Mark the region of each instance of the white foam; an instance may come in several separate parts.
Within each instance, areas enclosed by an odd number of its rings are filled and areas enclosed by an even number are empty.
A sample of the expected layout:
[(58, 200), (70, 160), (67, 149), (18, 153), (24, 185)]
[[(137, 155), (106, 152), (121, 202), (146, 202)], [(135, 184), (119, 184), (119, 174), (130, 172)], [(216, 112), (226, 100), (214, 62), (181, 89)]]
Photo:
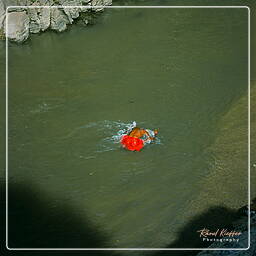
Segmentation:
[[(105, 137), (100, 140), (101, 141), (96, 142), (96, 149), (93, 151), (98, 153), (110, 151), (117, 150), (120, 148), (120, 144), (119, 144), (122, 137), (124, 135), (128, 134), (133, 128), (137, 126), (137, 125), (136, 121), (134, 121), (127, 123), (119, 121), (103, 120), (104, 121), (92, 122), (88, 123), (78, 127), (74, 128), (74, 130), (68, 134), (65, 138), (70, 138), (76, 135), (82, 129), (88, 129), (93, 128)], [(157, 136), (153, 143), (160, 144), (161, 144), (161, 141)]]
[[(124, 135), (128, 133), (135, 127), (136, 127), (136, 122), (134, 121), (131, 123), (126, 123), (119, 121), (111, 121), (105, 120), (103, 126), (105, 133), (110, 135), (100, 141), (98, 144), (99, 150), (98, 148), (97, 152), (104, 152), (118, 149), (119, 148), (119, 144), (122, 137)], [(118, 144), (118, 148), (117, 146), (116, 144)]]

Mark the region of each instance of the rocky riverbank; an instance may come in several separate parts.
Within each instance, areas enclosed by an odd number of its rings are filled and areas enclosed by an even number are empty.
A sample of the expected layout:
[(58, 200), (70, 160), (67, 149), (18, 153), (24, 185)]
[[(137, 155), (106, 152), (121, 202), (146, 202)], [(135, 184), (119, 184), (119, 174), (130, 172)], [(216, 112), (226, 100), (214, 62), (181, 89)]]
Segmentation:
[[(196, 255), (198, 256), (223, 256), (225, 255), (230, 256), (234, 255), (239, 256), (254, 256), (256, 252), (256, 214), (251, 217), (250, 243), (250, 248), (246, 250), (218, 250), (214, 251), (210, 250), (206, 250)], [(247, 248), (248, 246), (248, 217), (245, 216), (233, 223), (233, 226), (235, 230), (240, 230), (242, 233), (239, 238), (239, 240), (236, 244), (236, 248)], [(217, 241), (219, 242), (215, 242), (208, 248), (230, 248), (230, 243), (228, 242), (221, 242)], [(231, 237), (226, 237), (229, 238)]]
[[(95, 13), (103, 10), (103, 7), (98, 7), (101, 6), (112, 5), (112, 0), (74, 0), (70, 1), (66, 0), (0, 0), (0, 38), (8, 37), (10, 40), (21, 43), (28, 39), (30, 34), (37, 33), (50, 29), (60, 32), (66, 30), (68, 25), (73, 23), (75, 19), (81, 16), (82, 13), (87, 13), (88, 19), (84, 19), (85, 24), (89, 23), (90, 18), (89, 17)], [(8, 27), (6, 27), (6, 21), (8, 18)], [(37, 6), (50, 6), (41, 8)], [(12, 8), (11, 6), (22, 6)], [(25, 6), (30, 6), (30, 8), (23, 7)], [(8, 13), (5, 12), (8, 7)], [(70, 8), (75, 5), (77, 7)]]
[[(226, 114), (225, 119), (227, 124), (223, 130), (223, 136), (217, 141), (218, 147), (218, 151), (222, 153), (223, 157), (228, 158), (223, 154), (225, 152), (230, 155), (235, 155), (235, 152), (239, 152), (239, 154), (246, 154), (245, 150), (239, 151), (239, 148), (247, 148), (242, 145), (234, 141), (241, 141), (242, 134), (247, 128), (243, 130), (237, 123), (241, 121), (241, 113), (240, 109), (244, 108), (248, 104), (247, 94), (245, 97), (241, 98), (236, 107), (234, 107)], [(230, 256), (234, 255), (239, 256), (252, 256), (256, 255), (256, 190), (255, 192), (256, 185), (255, 170), (256, 166), (255, 151), (255, 146), (256, 130), (251, 128), (251, 196), (253, 199), (251, 207), (250, 236), (251, 240), (249, 249), (240, 251), (236, 250), (218, 250), (214, 251), (206, 250), (196, 255), (199, 256), (221, 256), (225, 255)], [(236, 246), (238, 248), (247, 248), (248, 244), (248, 224), (247, 207), (245, 206), (240, 208), (238, 211), (242, 216), (232, 223), (233, 229), (243, 231)], [(251, 81), (251, 127), (255, 127), (256, 119), (255, 111), (256, 105), (255, 106), (256, 98), (256, 86), (255, 81)], [(235, 171), (229, 173), (232, 175), (237, 175), (242, 169), (241, 163), (233, 160), (233, 158), (225, 162), (226, 166), (223, 166), (222, 170), (228, 168)], [(230, 242), (224, 242), (214, 241), (209, 248), (230, 248)], [(226, 188), (230, 186), (229, 183), (233, 178), (226, 176), (224, 179)], [(231, 143), (232, 139), (234, 142), (230, 152), (229, 153), (228, 148), (223, 146)], [(221, 180), (216, 179), (216, 188), (220, 181)], [(235, 197), (232, 201), (239, 197), (237, 192)], [(218, 177), (221, 177), (221, 173), (216, 173)], [(242, 180), (241, 176), (241, 184), (239, 184), (241, 191)], [(246, 107), (244, 111), (248, 111)], [(240, 127), (241, 129), (237, 129), (236, 127)], [(221, 189), (215, 189), (219, 191)], [(211, 192), (213, 196), (213, 191), (211, 191)], [(247, 175), (245, 175), (247, 179)]]

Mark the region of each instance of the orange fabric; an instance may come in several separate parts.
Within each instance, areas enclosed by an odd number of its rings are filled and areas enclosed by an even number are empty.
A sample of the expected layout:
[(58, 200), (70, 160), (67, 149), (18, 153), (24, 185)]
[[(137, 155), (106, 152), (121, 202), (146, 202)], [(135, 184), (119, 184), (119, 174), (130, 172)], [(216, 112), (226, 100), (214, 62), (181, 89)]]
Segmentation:
[(127, 149), (133, 151), (140, 151), (144, 146), (143, 140), (138, 138), (132, 137), (128, 135), (124, 135), (121, 140), (121, 144)]

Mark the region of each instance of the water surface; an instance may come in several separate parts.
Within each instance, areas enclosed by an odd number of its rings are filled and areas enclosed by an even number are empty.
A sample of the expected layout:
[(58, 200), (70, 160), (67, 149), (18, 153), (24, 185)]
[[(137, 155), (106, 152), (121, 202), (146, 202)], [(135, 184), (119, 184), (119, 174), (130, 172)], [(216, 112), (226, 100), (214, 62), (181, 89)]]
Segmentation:
[[(9, 50), (9, 179), (11, 183), (33, 188), (32, 193), (39, 194), (48, 203), (46, 211), (49, 219), (60, 212), (60, 206), (67, 205), (81, 222), (88, 221), (107, 237), (107, 247), (166, 247), (177, 239), (177, 233), (189, 221), (211, 205), (237, 206), (246, 200), (246, 179), (239, 198), (231, 203), (228, 195), (224, 202), (214, 196), (200, 197), (202, 181), (213, 174), (214, 158), (209, 148), (220, 134), (219, 121), (229, 109), (247, 91), (247, 9), (108, 9), (98, 18), (96, 25), (85, 27), (78, 25), (61, 34), (49, 32), (34, 36), (21, 47), (10, 43)], [(159, 139), (157, 143), (145, 147), (141, 153), (124, 151), (113, 137), (134, 121), (140, 126), (151, 129), (159, 128)], [(22, 239), (26, 245), (48, 247), (47, 241), (39, 242), (29, 228)], [(70, 247), (69, 241), (64, 245), (57, 242), (62, 238), (56, 235), (54, 242), (61, 247)], [(10, 244), (15, 247), (23, 244), (10, 237)], [(246, 111), (242, 110), (242, 126), (247, 123)], [(59, 225), (53, 223), (49, 232), (54, 235)], [(20, 218), (25, 214), (21, 207), (20, 213), (12, 213)], [(241, 161), (246, 162), (246, 155), (238, 155)], [(214, 180), (208, 184), (213, 190), (216, 186)], [(72, 226), (72, 216), (66, 216)], [(234, 182), (240, 182), (238, 175)], [(242, 171), (246, 173), (246, 164)], [(70, 235), (70, 241), (76, 236)]]

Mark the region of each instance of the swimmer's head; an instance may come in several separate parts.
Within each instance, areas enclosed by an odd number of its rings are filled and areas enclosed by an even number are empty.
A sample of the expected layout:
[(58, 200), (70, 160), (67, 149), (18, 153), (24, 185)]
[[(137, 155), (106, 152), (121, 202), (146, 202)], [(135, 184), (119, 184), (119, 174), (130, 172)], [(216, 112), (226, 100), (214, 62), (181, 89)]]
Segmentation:
[(156, 135), (158, 134), (158, 130), (156, 128), (154, 131), (155, 136)]

